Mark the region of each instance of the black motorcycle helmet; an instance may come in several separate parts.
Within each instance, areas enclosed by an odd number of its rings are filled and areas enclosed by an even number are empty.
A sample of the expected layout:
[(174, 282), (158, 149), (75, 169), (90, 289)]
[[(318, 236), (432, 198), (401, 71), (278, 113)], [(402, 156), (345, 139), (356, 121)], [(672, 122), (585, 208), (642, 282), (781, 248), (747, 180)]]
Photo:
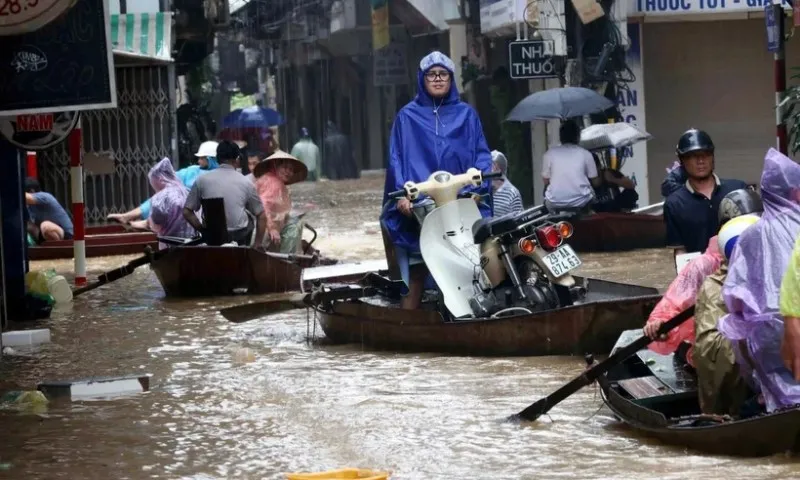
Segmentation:
[(676, 149), (677, 157), (681, 157), (691, 152), (698, 151), (707, 151), (713, 154), (715, 147), (709, 135), (704, 131), (692, 128), (683, 133), (679, 139)]
[(718, 213), (718, 218), (720, 226), (732, 219), (747, 214), (761, 214), (764, 210), (762, 201), (760, 195), (756, 192), (748, 188), (735, 190), (729, 193), (721, 200)]

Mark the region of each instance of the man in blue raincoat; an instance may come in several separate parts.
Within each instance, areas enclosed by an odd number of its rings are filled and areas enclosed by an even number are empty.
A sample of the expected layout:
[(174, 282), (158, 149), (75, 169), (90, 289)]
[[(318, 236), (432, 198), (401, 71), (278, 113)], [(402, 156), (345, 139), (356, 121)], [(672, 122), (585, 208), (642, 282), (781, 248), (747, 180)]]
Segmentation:
[[(428, 274), (420, 253), (419, 236), (419, 225), (412, 215), (412, 204), (408, 199), (390, 200), (387, 193), (402, 189), (406, 181), (423, 182), (435, 171), (443, 170), (453, 174), (461, 174), (473, 167), (485, 173), (491, 172), (492, 160), (478, 115), (470, 105), (461, 102), (457, 88), (453, 81), (455, 66), (452, 60), (436, 50), (421, 60), (418, 72), (418, 91), (416, 97), (398, 112), (391, 132), (389, 165), (387, 169), (383, 202), (385, 206), (380, 221), (391, 239), (402, 275), (408, 290), (401, 303), (402, 308), (413, 309), (420, 305)], [(481, 195), (489, 193), (489, 181), (478, 187), (466, 187), (465, 192)], [(483, 217), (491, 216), (490, 206), (478, 204)]]
[[(219, 165), (216, 159), (216, 150), (218, 143), (214, 141), (208, 141), (201, 144), (198, 150), (195, 154), (198, 160), (198, 164), (186, 167), (175, 172), (177, 177), (187, 189), (191, 188), (197, 178), (201, 175), (217, 168)], [(144, 229), (148, 228), (147, 221), (150, 216), (151, 208), (151, 201), (149, 198), (138, 207), (130, 211), (120, 214), (110, 214), (106, 219), (130, 225), (136, 228)]]

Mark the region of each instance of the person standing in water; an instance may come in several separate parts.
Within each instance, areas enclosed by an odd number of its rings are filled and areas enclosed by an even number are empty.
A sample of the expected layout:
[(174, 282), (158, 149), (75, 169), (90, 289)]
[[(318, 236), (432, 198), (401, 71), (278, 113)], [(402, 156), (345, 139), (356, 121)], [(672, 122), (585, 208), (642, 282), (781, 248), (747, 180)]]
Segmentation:
[[(398, 112), (391, 131), (389, 164), (387, 169), (383, 200), (384, 208), (380, 220), (393, 245), (403, 279), (408, 288), (401, 302), (402, 308), (413, 309), (420, 305), (428, 273), (421, 256), (419, 241), (419, 225), (412, 215), (412, 204), (406, 197), (396, 201), (390, 199), (388, 193), (402, 189), (406, 181), (422, 182), (435, 171), (444, 170), (454, 174), (462, 174), (472, 167), (488, 174), (492, 169), (492, 160), (478, 115), (470, 105), (461, 101), (453, 77), (455, 66), (452, 60), (437, 50), (421, 60), (418, 72), (418, 92), (415, 98)], [(489, 181), (478, 187), (470, 187), (464, 190), (477, 194), (489, 194)], [(491, 207), (480, 204), (481, 214), (485, 217), (491, 216)]]
[(318, 178), (318, 169), (320, 165), (320, 149), (313, 141), (307, 128), (302, 127), (300, 131), (300, 139), (292, 148), (290, 154), (305, 164), (308, 171), (308, 175), (306, 179), (310, 181), (316, 181)]

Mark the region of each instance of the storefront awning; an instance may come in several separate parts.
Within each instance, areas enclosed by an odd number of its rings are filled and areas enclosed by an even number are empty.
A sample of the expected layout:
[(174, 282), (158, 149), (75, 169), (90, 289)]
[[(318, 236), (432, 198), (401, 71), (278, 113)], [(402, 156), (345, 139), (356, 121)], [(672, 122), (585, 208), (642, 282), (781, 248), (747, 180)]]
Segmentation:
[(172, 12), (158, 12), (151, 13), (112, 14), (110, 31), (113, 53), (117, 55), (145, 60), (168, 62), (172, 62)]

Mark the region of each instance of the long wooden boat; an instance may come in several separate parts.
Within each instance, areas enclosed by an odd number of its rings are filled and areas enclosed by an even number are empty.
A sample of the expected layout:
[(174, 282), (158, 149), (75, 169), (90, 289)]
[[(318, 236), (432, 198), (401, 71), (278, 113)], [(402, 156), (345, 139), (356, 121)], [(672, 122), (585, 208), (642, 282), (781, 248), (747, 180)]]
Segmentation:
[(175, 247), (152, 262), (151, 266), (168, 297), (226, 296), (236, 293), (260, 294), (292, 291), (300, 289), (300, 280), (302, 269), (319, 264), (318, 256), (301, 255), (293, 256), (259, 252), (247, 247), (203, 246), (191, 246), (189, 247)]
[(654, 215), (643, 213), (598, 213), (585, 216), (570, 222), (574, 224), (574, 232), (569, 241), (570, 246), (576, 251), (584, 253), (596, 252), (625, 251), (642, 248), (658, 248), (666, 246), (666, 230), (663, 215)]
[[(623, 330), (643, 327), (650, 312), (660, 298), (656, 289), (593, 279), (575, 278), (579, 282), (584, 282), (588, 293), (581, 303), (570, 307), (538, 313), (503, 317), (445, 322), (433, 303), (423, 303), (422, 308), (415, 310), (399, 309), (399, 302), (383, 295), (352, 300), (331, 302), (316, 307), (318, 320), (329, 342), (340, 344), (352, 343), (380, 350), (416, 352), (431, 352), (491, 356), (521, 356), (608, 353)], [(345, 273), (354, 277), (354, 271)]]
[[(639, 433), (667, 444), (691, 449), (710, 454), (751, 457), (766, 456), (800, 449), (800, 407), (744, 419), (735, 419), (725, 416), (702, 415), (700, 410), (695, 377), (682, 366), (677, 364), (672, 355), (659, 355), (649, 350), (643, 350), (599, 379), (604, 401), (617, 418)], [(641, 329), (623, 333), (616, 346), (622, 347), (641, 335)]]
[[(149, 246), (154, 249), (158, 248), (157, 236), (151, 232), (135, 232), (129, 231), (119, 224), (87, 226), (85, 236), (86, 254), (87, 258), (93, 257), (140, 254)], [(38, 245), (28, 247), (28, 254), (29, 260), (45, 260), (70, 258), (74, 255), (73, 240), (62, 240), (60, 241), (48, 241)]]

